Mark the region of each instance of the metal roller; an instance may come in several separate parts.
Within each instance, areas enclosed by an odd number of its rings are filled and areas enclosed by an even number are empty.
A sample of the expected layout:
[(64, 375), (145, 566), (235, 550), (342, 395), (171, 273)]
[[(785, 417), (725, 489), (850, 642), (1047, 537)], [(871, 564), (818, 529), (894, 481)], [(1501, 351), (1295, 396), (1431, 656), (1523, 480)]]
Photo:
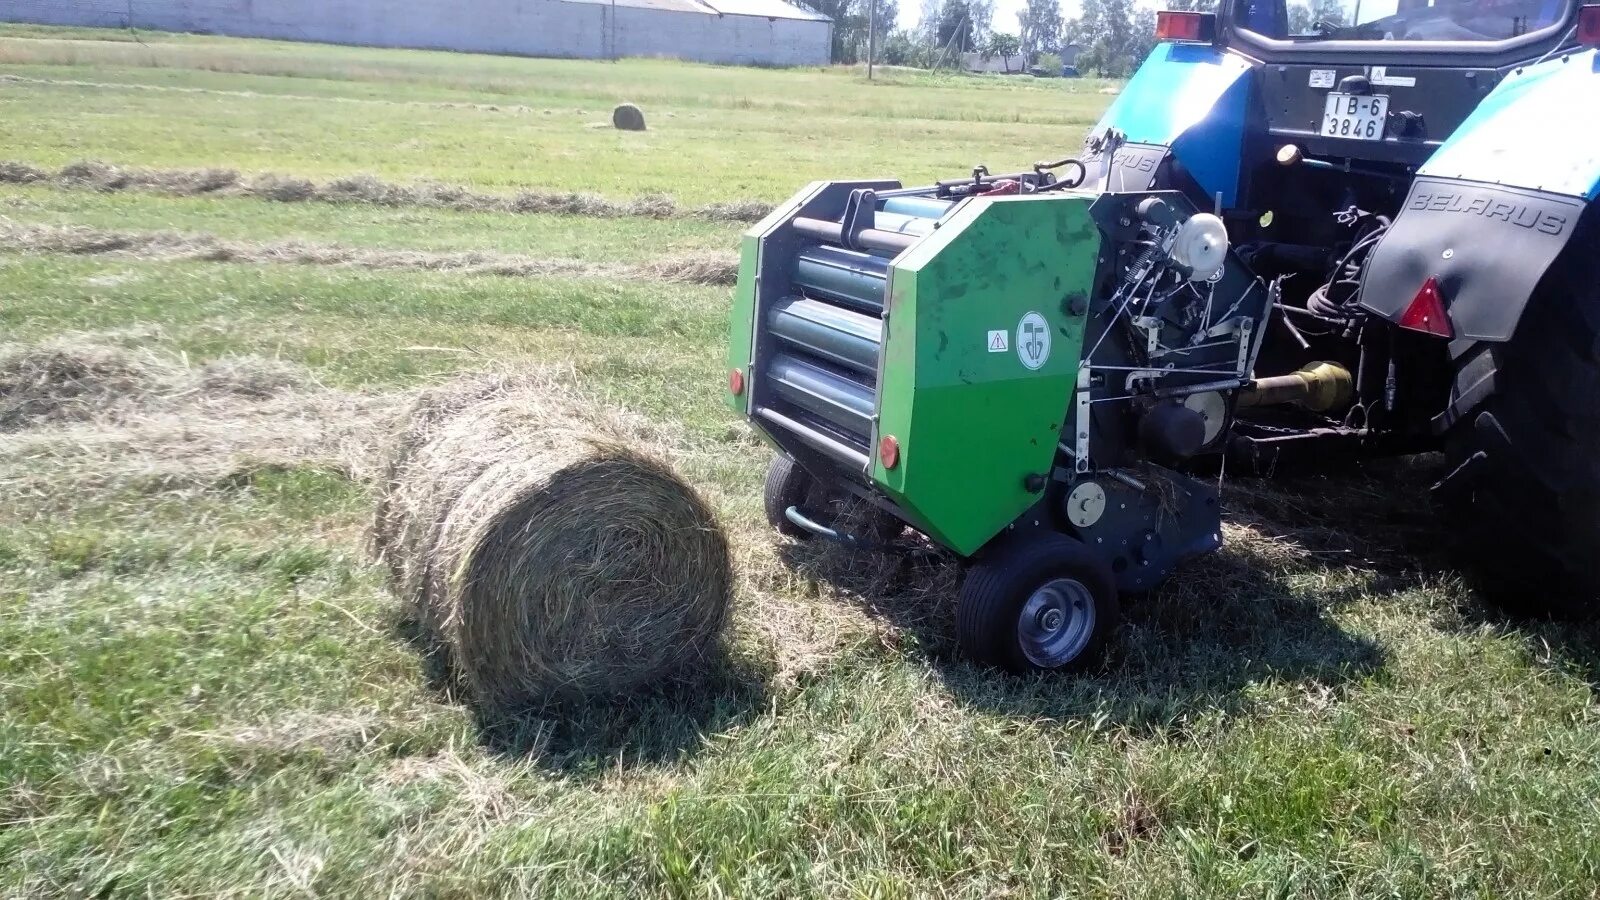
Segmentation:
[(937, 219), (921, 216), (879, 211), (875, 217), (875, 226), (878, 230), (920, 236), (931, 234), (937, 227)]
[(788, 402), (865, 443), (870, 432), (875, 402), (873, 388), (851, 380), (840, 373), (803, 361), (795, 356), (779, 353), (771, 361), (766, 375), (778, 395)]
[(955, 204), (951, 202), (922, 197), (905, 196), (889, 198), (885, 200), (880, 213), (889, 213), (935, 219), (942, 218)]
[(769, 328), (773, 335), (801, 350), (864, 375), (869, 382), (875, 382), (882, 337), (882, 319), (867, 316), (819, 300), (791, 297), (775, 303), (768, 316)]
[(794, 280), (800, 287), (825, 297), (847, 303), (868, 312), (881, 312), (884, 302), (889, 260), (876, 256), (824, 245), (819, 245), (802, 252), (796, 257)]

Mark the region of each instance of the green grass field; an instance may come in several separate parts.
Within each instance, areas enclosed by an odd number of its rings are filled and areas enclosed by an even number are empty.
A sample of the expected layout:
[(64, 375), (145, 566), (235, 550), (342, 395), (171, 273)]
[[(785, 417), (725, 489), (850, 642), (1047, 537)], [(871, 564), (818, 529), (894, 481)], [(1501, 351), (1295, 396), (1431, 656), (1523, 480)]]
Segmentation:
[[(720, 404), (727, 288), (651, 280), (636, 266), (685, 254), (732, 253), (742, 225), (692, 214), (608, 217), (309, 200), (135, 186), (115, 190), (5, 176), (0, 173), (0, 741), (0, 896), (296, 896), (1595, 897), (1600, 885), (1600, 633), (1593, 627), (1515, 621), (1486, 608), (1447, 563), (1452, 532), (1427, 506), (1428, 461), (1391, 463), (1327, 480), (1229, 484), (1227, 547), (1130, 606), (1116, 659), (1103, 673), (1076, 679), (1014, 680), (969, 667), (953, 653), (950, 567), (781, 545), (765, 533), (757, 498), (766, 453)], [(0, 159), (51, 173), (79, 159), (144, 170), (213, 169), (325, 182), (366, 173), (400, 186), (439, 182), (489, 194), (585, 192), (619, 202), (667, 194), (684, 210), (727, 201), (776, 202), (810, 179), (886, 175), (917, 181), (1070, 153), (1109, 99), (1106, 83), (890, 74), (871, 85), (856, 73), (511, 59), (163, 35), (0, 27)], [(731, 659), (703, 686), (484, 726), (430, 683), (363, 541), (373, 499), (362, 450), (383, 410), (460, 372), (545, 370), (662, 425), (674, 463), (715, 503), (735, 543), (740, 570)], [(122, 239), (156, 234), (172, 242), (305, 243), (351, 255), (497, 253), (614, 267), (615, 275), (522, 276), (144, 252)], [(596, 126), (620, 100), (643, 105), (652, 129), (635, 135)], [(82, 226), (101, 244), (22, 241)]]

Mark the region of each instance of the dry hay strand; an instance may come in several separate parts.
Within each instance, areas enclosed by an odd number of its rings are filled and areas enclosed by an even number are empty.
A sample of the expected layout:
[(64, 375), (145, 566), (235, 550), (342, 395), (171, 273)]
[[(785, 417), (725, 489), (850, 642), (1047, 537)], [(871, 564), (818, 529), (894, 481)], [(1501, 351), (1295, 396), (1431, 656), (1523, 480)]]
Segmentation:
[(636, 105), (629, 103), (624, 103), (616, 106), (612, 114), (612, 124), (617, 130), (634, 131), (646, 131), (646, 125), (643, 113)]
[(50, 176), (48, 172), (33, 166), (14, 161), (0, 161), (0, 183), (15, 184), (28, 184), (48, 180)]
[(380, 271), (406, 270), (520, 278), (559, 277), (640, 278), (724, 286), (736, 282), (738, 261), (732, 254), (692, 253), (629, 265), (473, 251), (451, 252), (352, 247), (295, 240), (271, 242), (229, 241), (204, 233), (110, 231), (79, 226), (27, 225), (0, 217), (0, 248), (26, 252), (83, 255), (121, 254), (150, 259), (341, 267)]
[(12, 432), (42, 424), (82, 420), (109, 403), (150, 390), (159, 370), (155, 360), (120, 348), (79, 343), (67, 338), (36, 345), (12, 344), (0, 345), (0, 433)]
[(80, 336), (64, 336), (39, 345), (0, 345), (0, 479), (11, 501), (50, 504), (70, 501), (77, 491), (96, 486), (134, 484), (153, 490), (213, 489), (247, 483), (254, 472), (289, 467), (312, 467), (356, 479), (375, 478), (380, 440), (401, 404), (392, 396), (339, 391), (317, 385), (304, 369), (280, 360), (246, 357), (223, 358), (194, 367), (178, 357), (148, 349), (134, 350)]
[(374, 549), (390, 570), (394, 587), (441, 642), (455, 673), (477, 703), (490, 711), (511, 711), (544, 702), (615, 696), (668, 678), (710, 658), (719, 650), (733, 586), (728, 543), (709, 505), (666, 464), (636, 449), (639, 435), (625, 421), (546, 382), (491, 379), (470, 381), (421, 397), (394, 444), (374, 523)]
[(693, 211), (696, 217), (713, 221), (743, 222), (748, 223), (760, 221), (772, 210), (771, 204), (750, 200), (706, 204)]
[(317, 198), (318, 192), (316, 185), (306, 179), (272, 174), (265, 174), (252, 179), (246, 189), (246, 193), (271, 201), (289, 203), (310, 201)]
[(738, 274), (738, 258), (729, 254), (701, 252), (659, 259), (637, 267), (638, 274), (646, 278), (710, 285), (732, 285), (736, 283)]
[(207, 195), (245, 196), (283, 203), (318, 202), (337, 204), (361, 204), (394, 207), (414, 206), (472, 212), (496, 212), (573, 215), (595, 217), (696, 218), (714, 221), (757, 222), (771, 210), (771, 204), (750, 200), (713, 203), (698, 207), (684, 207), (664, 194), (648, 194), (626, 200), (611, 200), (594, 194), (529, 190), (513, 195), (478, 193), (464, 187), (427, 182), (409, 186), (386, 182), (368, 174), (356, 174), (320, 184), (304, 178), (268, 172), (246, 179), (233, 169), (219, 168), (165, 170), (118, 166), (88, 159), (70, 164), (54, 172), (19, 161), (0, 161), (0, 183), (23, 184), (47, 183), (66, 188), (89, 189), (103, 192), (136, 191), (182, 196)]
[(57, 181), (68, 186), (83, 187), (104, 192), (138, 190), (181, 196), (189, 196), (219, 192), (235, 187), (239, 182), (239, 174), (231, 169), (211, 168), (195, 170), (154, 170), (119, 167), (96, 161), (79, 161), (63, 167), (56, 175)]

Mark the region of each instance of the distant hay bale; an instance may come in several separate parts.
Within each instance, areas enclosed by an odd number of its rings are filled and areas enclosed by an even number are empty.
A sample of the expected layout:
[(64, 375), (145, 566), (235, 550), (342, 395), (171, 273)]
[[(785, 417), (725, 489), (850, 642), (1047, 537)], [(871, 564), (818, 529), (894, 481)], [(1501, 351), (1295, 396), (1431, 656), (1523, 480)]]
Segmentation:
[(459, 679), (478, 703), (491, 710), (507, 710), (547, 701), (614, 696), (661, 680), (713, 655), (727, 616), (732, 581), (728, 545), (710, 507), (666, 465), (638, 449), (648, 439), (622, 419), (578, 402), (551, 385), (491, 380), (470, 383), (421, 398), (393, 447), (374, 525), (374, 547), (390, 570), (394, 589), (412, 604), (443, 646)]
[(636, 105), (625, 103), (615, 107), (612, 116), (612, 124), (616, 129), (630, 131), (642, 131), (646, 130), (645, 120), (642, 112)]

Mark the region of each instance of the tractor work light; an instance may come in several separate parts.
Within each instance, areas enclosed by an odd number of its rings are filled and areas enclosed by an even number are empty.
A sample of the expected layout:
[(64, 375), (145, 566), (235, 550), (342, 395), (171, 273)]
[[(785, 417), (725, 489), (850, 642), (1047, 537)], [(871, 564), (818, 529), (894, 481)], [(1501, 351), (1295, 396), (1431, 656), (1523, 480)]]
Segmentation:
[(1600, 4), (1587, 4), (1579, 8), (1576, 36), (1579, 45), (1591, 47), (1600, 47)]
[(1215, 14), (1184, 11), (1166, 10), (1157, 12), (1156, 31), (1156, 38), (1161, 41), (1201, 43), (1209, 43), (1213, 41), (1216, 33), (1216, 19)]
[(1449, 339), (1454, 338), (1454, 330), (1446, 310), (1437, 277), (1430, 277), (1425, 281), (1412, 301), (1396, 323), (1402, 328), (1438, 337)]

